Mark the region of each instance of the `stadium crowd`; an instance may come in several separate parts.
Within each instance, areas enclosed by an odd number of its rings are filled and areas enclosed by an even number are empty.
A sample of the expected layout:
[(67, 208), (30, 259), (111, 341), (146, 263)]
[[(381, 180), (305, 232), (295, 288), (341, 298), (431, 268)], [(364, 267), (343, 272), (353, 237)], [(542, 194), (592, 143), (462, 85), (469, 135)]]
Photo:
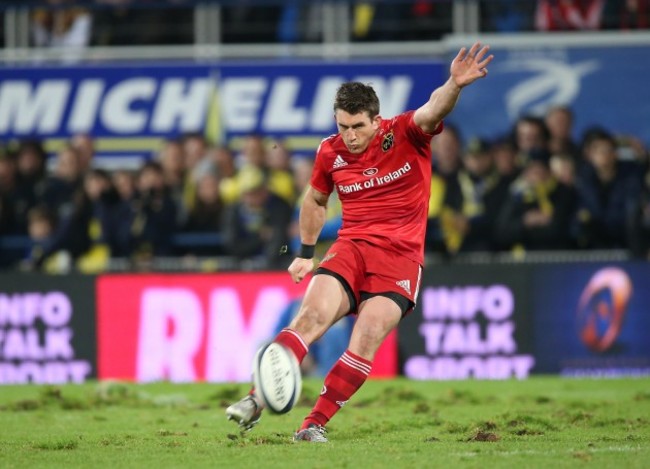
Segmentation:
[[(210, 3), (196, 0), (44, 0), (32, 3), (30, 36), (32, 45), (40, 47), (57, 46), (71, 47), (167, 44), (190, 44), (194, 42), (195, 5)], [(480, 31), (491, 32), (536, 31), (634, 30), (650, 28), (650, 0), (538, 0), (534, 2), (523, 0), (479, 0)], [(222, 22), (219, 27), (222, 43), (273, 43), (322, 42), (323, 2), (278, 1), (276, 2), (222, 2)], [(435, 40), (453, 31), (453, 6), (451, 0), (421, 0), (385, 2), (349, 1), (350, 41), (380, 41)], [(0, 0), (0, 8), (5, 4), (19, 4), (14, 0)]]
[[(160, 150), (135, 171), (102, 169), (96, 163), (93, 137), (78, 134), (49, 160), (40, 141), (27, 140), (8, 145), (0, 153), (0, 266), (54, 272), (78, 269), (86, 273), (106, 270), (111, 259), (125, 258), (144, 269), (156, 257), (213, 258), (224, 256), (242, 261), (253, 260), (258, 268), (284, 268), (290, 262), (297, 240), (297, 208), (301, 193), (310, 180), (312, 157), (295, 154), (282, 143), (259, 135), (248, 135), (238, 152), (226, 145), (212, 145), (199, 133), (165, 141)], [(465, 139), (450, 121), (432, 144), (432, 159), (435, 170), (431, 185), (427, 251), (449, 256), (472, 251), (490, 252), (554, 250), (626, 249), (636, 257), (648, 258), (650, 250), (650, 177), (648, 151), (639, 139), (614, 135), (603, 128), (589, 128), (578, 143), (571, 139), (573, 115), (567, 107), (555, 107), (542, 117), (522, 116), (513, 127), (511, 134), (489, 141)], [(320, 254), (334, 237), (341, 222), (340, 205), (333, 193), (319, 250)], [(28, 238), (23, 251), (10, 253), (2, 239)], [(199, 242), (177, 242), (182, 235), (198, 235)]]

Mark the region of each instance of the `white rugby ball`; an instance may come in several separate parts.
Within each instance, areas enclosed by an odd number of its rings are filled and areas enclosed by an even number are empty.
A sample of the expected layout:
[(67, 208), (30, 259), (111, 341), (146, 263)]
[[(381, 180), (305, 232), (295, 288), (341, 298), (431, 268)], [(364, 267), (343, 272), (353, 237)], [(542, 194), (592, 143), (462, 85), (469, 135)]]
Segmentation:
[(301, 393), (302, 382), (300, 368), (297, 360), (293, 353), (282, 345), (273, 342), (262, 347), (258, 352), (254, 361), (253, 370), (255, 393), (269, 411), (276, 414), (283, 414), (289, 412), (297, 402)]

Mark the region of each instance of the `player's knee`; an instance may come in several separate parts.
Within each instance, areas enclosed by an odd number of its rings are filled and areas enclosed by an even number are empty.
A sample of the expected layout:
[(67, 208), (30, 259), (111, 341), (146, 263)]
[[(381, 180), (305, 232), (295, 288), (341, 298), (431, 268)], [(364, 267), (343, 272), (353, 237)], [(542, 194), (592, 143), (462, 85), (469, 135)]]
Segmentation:
[(290, 327), (295, 330), (309, 343), (321, 336), (326, 331), (330, 324), (326, 313), (319, 308), (309, 305), (303, 305), (296, 317), (294, 319)]

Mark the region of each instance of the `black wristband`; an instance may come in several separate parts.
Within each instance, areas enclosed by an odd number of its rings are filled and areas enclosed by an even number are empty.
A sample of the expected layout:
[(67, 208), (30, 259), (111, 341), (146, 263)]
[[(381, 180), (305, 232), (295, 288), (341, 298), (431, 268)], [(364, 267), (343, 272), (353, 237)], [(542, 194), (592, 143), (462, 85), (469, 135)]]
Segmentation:
[(299, 253), (298, 252), (297, 257), (301, 258), (310, 259), (314, 257), (315, 249), (315, 245), (308, 245), (303, 243), (301, 246)]

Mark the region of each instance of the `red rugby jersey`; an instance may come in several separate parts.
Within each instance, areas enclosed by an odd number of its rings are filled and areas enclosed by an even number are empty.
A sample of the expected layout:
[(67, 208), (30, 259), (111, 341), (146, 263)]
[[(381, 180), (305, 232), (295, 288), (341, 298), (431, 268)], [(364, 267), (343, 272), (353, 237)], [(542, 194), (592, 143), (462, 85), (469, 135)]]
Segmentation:
[[(362, 154), (349, 153), (339, 133), (323, 140), (317, 152), (310, 185), (321, 193), (330, 194), (335, 188), (341, 201), (343, 222), (338, 234), (340, 238), (365, 240), (378, 246), (401, 254), (419, 263), (423, 264), (424, 243), (427, 221), (431, 174), (431, 158), (430, 141), (433, 136), (422, 131), (413, 121), (413, 110), (382, 121), (377, 134)], [(442, 131), (444, 125), (440, 124), (434, 135)]]

